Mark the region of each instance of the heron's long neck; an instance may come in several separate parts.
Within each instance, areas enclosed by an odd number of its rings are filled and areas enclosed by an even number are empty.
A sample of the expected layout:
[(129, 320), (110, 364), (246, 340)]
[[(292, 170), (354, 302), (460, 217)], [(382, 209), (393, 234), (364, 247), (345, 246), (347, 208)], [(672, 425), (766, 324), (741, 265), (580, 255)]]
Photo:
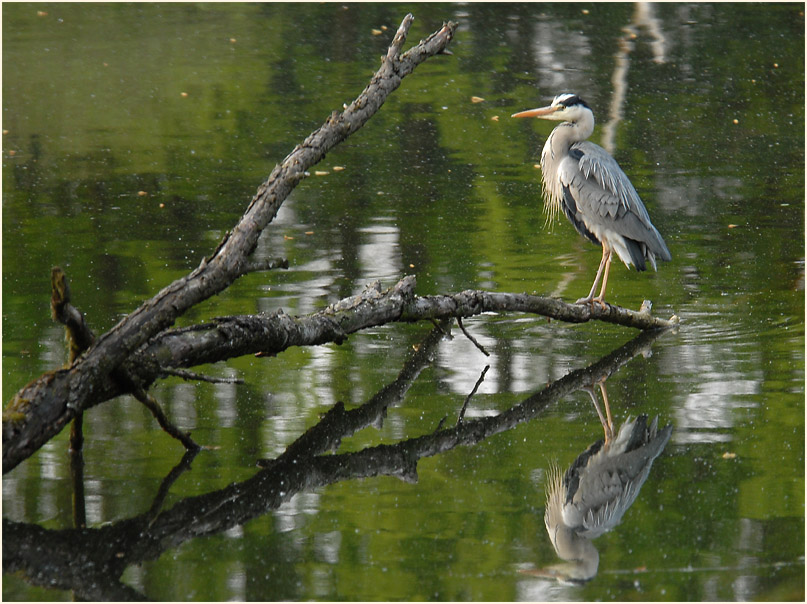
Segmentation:
[(544, 206), (547, 210), (547, 222), (552, 222), (561, 207), (562, 188), (559, 179), (555, 177), (561, 160), (568, 156), (571, 145), (587, 139), (593, 132), (594, 126), (594, 118), (592, 113), (587, 111), (583, 113), (576, 122), (563, 122), (552, 131), (546, 141), (541, 154), (542, 179), (544, 192), (548, 203)]
[(563, 526), (558, 531), (553, 542), (557, 555), (568, 563), (559, 564), (552, 567), (567, 579), (582, 581), (589, 580), (597, 574), (599, 559), (599, 554), (596, 548), (590, 540), (576, 534), (574, 530)]
[(559, 159), (567, 154), (571, 145), (577, 142), (586, 140), (593, 133), (594, 127), (594, 118), (591, 112), (585, 111), (576, 122), (563, 122), (553, 130), (548, 139), (545, 148), (548, 146), (555, 157)]

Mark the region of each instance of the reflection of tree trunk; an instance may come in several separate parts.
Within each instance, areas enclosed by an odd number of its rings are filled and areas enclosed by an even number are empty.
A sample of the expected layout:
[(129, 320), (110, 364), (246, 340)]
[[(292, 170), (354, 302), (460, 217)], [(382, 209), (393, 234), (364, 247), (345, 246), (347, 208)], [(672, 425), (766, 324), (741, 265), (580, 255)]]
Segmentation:
[(576, 370), (496, 416), (458, 422), (452, 427), (439, 426), (432, 433), (391, 444), (383, 444), (352, 453), (327, 454), (339, 447), (342, 440), (369, 426), (381, 426), (390, 406), (401, 404), (409, 388), (432, 359), (447, 326), (437, 326), (410, 355), (397, 378), (360, 407), (348, 410), (339, 402), (318, 423), (303, 434), (276, 459), (259, 462), (264, 468), (248, 479), (216, 491), (179, 500), (170, 510), (160, 511), (171, 484), (190, 467), (196, 452), (189, 452), (163, 482), (148, 512), (94, 529), (49, 530), (35, 525), (3, 520), (3, 570), (7, 573), (20, 572), (33, 584), (62, 589), (72, 589), (80, 598), (130, 600), (144, 597), (118, 580), (128, 566), (151, 560), (195, 537), (220, 533), (276, 509), (299, 492), (347, 480), (385, 475), (416, 483), (418, 460), (463, 446), (470, 446), (540, 416), (546, 408), (562, 397), (609, 377), (637, 355), (646, 353), (663, 331), (647, 331), (587, 368)]
[(630, 63), (629, 56), (634, 49), (634, 41), (637, 37), (639, 28), (645, 28), (652, 38), (651, 47), (653, 54), (653, 61), (658, 64), (663, 64), (665, 60), (665, 48), (666, 40), (661, 30), (661, 25), (655, 14), (655, 9), (653, 3), (643, 2), (636, 2), (632, 23), (622, 28), (624, 36), (618, 39), (619, 49), (615, 56), (616, 64), (611, 80), (613, 89), (613, 93), (609, 109), (609, 120), (603, 126), (602, 145), (611, 155), (615, 155), (615, 134), (616, 128), (623, 116), (623, 107), (627, 90), (627, 75)]

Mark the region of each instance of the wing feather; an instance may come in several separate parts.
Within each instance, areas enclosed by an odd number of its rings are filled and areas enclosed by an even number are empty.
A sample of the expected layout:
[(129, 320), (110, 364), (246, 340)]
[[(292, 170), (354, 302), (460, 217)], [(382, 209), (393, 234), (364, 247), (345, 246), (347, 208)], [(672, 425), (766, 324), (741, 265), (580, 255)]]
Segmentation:
[[(655, 267), (655, 255), (664, 260), (670, 260), (671, 256), (661, 236), (651, 222), (647, 211), (633, 185), (614, 159), (601, 147), (588, 141), (572, 144), (569, 155), (560, 162), (558, 170), (564, 193), (564, 211), (579, 231), (578, 222), (586, 226), (586, 230), (601, 238), (598, 232), (610, 231), (634, 242), (638, 245), (627, 244), (635, 265), (641, 270), (644, 266), (644, 257), (648, 257)], [(568, 214), (572, 206), (575, 212), (574, 218)]]
[(617, 525), (628, 508), (632, 505), (648, 476), (653, 462), (660, 454), (670, 438), (673, 426), (669, 425), (661, 430), (657, 429), (657, 417), (648, 426), (646, 416), (641, 416), (634, 422), (626, 421), (621, 428), (618, 437), (606, 449), (600, 440), (578, 457), (564, 478), (567, 489), (567, 498), (562, 510), (563, 521), (580, 535), (589, 538), (594, 538)]

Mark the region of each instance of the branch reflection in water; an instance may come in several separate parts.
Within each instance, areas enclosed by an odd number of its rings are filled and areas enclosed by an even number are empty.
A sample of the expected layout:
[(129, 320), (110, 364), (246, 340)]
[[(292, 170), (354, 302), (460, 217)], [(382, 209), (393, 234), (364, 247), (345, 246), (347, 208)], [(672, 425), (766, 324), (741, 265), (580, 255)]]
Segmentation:
[(368, 426), (381, 426), (389, 407), (399, 404), (422, 370), (431, 362), (438, 343), (448, 331), (447, 321), (434, 328), (411, 355), (396, 379), (358, 408), (347, 410), (341, 402), (328, 411), (319, 422), (303, 434), (276, 459), (258, 461), (262, 469), (250, 478), (209, 493), (180, 500), (168, 511), (161, 508), (169, 489), (181, 473), (189, 470), (196, 453), (190, 452), (164, 480), (148, 512), (101, 527), (53, 530), (3, 519), (3, 572), (20, 572), (31, 584), (73, 591), (77, 598), (92, 600), (142, 600), (145, 596), (119, 580), (127, 567), (160, 557), (163, 553), (197, 537), (221, 533), (275, 509), (299, 492), (347, 480), (385, 475), (416, 483), (418, 460), (463, 446), (471, 446), (541, 415), (553, 403), (571, 393), (607, 379), (635, 356), (649, 352), (652, 343), (666, 331), (647, 331), (595, 363), (572, 372), (496, 416), (470, 420), (458, 420), (453, 427), (443, 427), (443, 420), (432, 433), (391, 444), (383, 444), (352, 453), (322, 455), (339, 448), (341, 440)]
[(647, 479), (654, 460), (660, 455), (669, 440), (673, 428), (670, 423), (659, 431), (657, 416), (648, 425), (648, 416), (643, 414), (634, 419), (629, 417), (615, 433), (604, 379), (599, 384), (605, 408), (605, 416), (601, 411), (593, 386), (584, 388), (589, 394), (604, 431), (604, 439), (598, 440), (579, 455), (563, 475), (557, 465), (551, 464), (546, 484), (547, 498), (544, 520), (547, 532), (557, 555), (566, 562), (535, 570), (521, 570), (525, 574), (554, 579), (567, 584), (581, 584), (594, 578), (598, 572), (599, 554), (591, 540), (616, 527), (621, 521), (624, 514), (635, 501), (643, 484)]

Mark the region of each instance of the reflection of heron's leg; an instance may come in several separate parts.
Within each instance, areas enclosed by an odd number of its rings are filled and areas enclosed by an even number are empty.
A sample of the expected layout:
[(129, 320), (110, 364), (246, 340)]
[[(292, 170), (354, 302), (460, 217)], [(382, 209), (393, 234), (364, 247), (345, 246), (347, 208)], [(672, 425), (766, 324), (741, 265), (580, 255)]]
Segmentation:
[(594, 293), (598, 285), (604, 269), (606, 266), (607, 261), (609, 261), (611, 252), (609, 248), (606, 244), (603, 244), (603, 255), (592, 287), (589, 293), (585, 298), (581, 298), (576, 301), (576, 304), (591, 302), (594, 298)]
[(606, 443), (613, 437), (613, 433), (614, 431), (612, 417), (609, 403), (605, 386), (605, 380), (601, 380), (599, 384), (603, 399), (606, 413), (608, 429), (607, 427), (607, 431), (610, 434), (606, 434)]
[(606, 405), (606, 409), (609, 415), (609, 420), (604, 416), (600, 408), (593, 386), (583, 388), (589, 395), (594, 405), (604, 431), (605, 439), (605, 444), (609, 443), (613, 435), (612, 427), (609, 425), (610, 415), (610, 411)]
[(605, 268), (603, 277), (602, 282), (602, 287), (599, 296), (592, 299), (600, 304), (602, 308), (605, 308), (604, 296), (606, 289), (607, 282), (609, 273), (611, 260), (614, 253), (609, 249), (607, 259), (605, 263)]

